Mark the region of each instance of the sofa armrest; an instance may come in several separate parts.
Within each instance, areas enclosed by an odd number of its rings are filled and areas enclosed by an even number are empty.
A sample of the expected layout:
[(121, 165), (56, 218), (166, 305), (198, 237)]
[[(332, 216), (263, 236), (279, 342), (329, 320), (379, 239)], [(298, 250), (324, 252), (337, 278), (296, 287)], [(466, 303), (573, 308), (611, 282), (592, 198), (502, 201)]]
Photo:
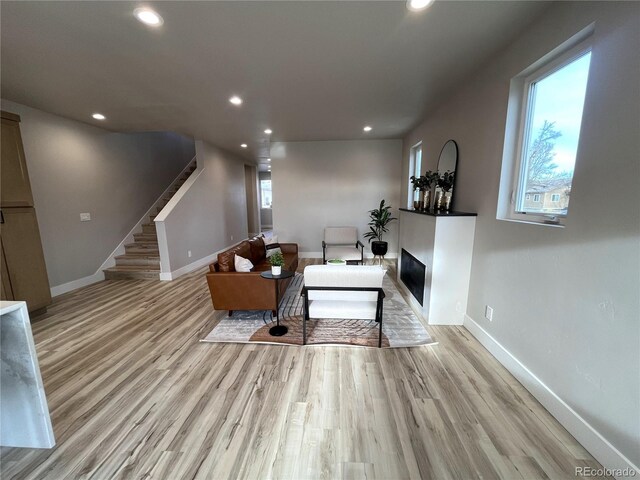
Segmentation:
[[(275, 281), (262, 278), (259, 272), (218, 272), (206, 274), (207, 281), (215, 310), (275, 310)], [(284, 294), (291, 279), (277, 280), (280, 284), (280, 294)]]
[(298, 244), (296, 243), (280, 243), (280, 247), (282, 252), (285, 253), (293, 253), (297, 254), (298, 252)]

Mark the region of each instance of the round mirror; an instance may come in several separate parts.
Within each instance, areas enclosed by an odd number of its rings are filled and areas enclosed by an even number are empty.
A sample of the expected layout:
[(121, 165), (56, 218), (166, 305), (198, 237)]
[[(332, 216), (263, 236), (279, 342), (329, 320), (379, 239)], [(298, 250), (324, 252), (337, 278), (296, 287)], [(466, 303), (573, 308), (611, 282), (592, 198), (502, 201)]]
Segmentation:
[(458, 148), (457, 143), (453, 140), (448, 140), (444, 145), (441, 151), (438, 162), (437, 173), (441, 177), (447, 172), (455, 174), (454, 175), (453, 185), (450, 190), (451, 194), (451, 206), (453, 202), (455, 190), (455, 184), (458, 155)]

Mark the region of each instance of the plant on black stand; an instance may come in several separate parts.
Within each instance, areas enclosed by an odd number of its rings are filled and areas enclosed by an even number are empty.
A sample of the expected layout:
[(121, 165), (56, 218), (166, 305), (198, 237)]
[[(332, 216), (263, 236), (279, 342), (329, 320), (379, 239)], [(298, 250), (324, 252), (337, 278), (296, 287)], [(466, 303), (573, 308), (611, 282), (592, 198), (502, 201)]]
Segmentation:
[(397, 218), (391, 216), (391, 205), (385, 205), (385, 200), (383, 199), (380, 203), (379, 208), (369, 211), (370, 220), (368, 224), (370, 230), (363, 235), (371, 244), (372, 253), (376, 256), (382, 256), (386, 255), (388, 248), (388, 243), (382, 240), (383, 234), (388, 232), (388, 224)]

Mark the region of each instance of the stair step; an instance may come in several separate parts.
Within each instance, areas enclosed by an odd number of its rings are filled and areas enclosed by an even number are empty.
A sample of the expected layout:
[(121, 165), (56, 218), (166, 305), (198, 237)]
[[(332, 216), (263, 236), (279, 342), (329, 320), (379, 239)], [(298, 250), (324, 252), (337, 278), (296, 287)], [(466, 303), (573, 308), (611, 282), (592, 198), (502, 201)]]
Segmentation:
[(153, 222), (154, 222), (154, 221), (157, 216), (157, 214), (153, 214), (149, 216), (150, 221)]
[(151, 270), (160, 270), (160, 259), (159, 255), (152, 255), (137, 253), (127, 253), (127, 254), (114, 257), (116, 261), (116, 266), (136, 266)]
[(155, 232), (153, 233), (134, 233), (134, 238), (135, 242), (146, 242), (157, 243), (157, 236)]
[(142, 279), (154, 280), (159, 280), (160, 270), (158, 269), (154, 270), (147, 268), (143, 268), (132, 266), (116, 266), (103, 270), (106, 280)]
[(146, 223), (142, 225), (142, 233), (151, 234), (156, 234), (156, 228), (155, 223)]
[(159, 256), (159, 251), (157, 243), (152, 243), (134, 242), (136, 243), (126, 244), (125, 249), (126, 254), (145, 254), (151, 256)]

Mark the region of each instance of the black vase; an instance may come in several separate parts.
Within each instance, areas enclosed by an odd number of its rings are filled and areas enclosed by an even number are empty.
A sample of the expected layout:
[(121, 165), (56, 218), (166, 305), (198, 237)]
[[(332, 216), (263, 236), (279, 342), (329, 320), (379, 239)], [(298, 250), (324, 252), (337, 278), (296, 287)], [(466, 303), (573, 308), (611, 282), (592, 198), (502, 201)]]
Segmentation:
[(385, 241), (374, 241), (371, 243), (371, 247), (372, 253), (376, 256), (385, 256), (388, 250), (388, 243)]

